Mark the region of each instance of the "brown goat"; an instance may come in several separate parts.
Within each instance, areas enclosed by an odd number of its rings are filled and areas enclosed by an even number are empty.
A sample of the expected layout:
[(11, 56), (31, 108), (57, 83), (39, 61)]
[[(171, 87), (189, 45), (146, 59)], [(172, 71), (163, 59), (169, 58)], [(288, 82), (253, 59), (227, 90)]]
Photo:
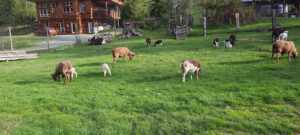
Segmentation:
[(135, 53), (131, 52), (127, 47), (116, 47), (118, 48), (114, 48), (112, 52), (114, 63), (115, 64), (117, 63), (117, 59), (120, 57), (122, 58), (126, 58), (128, 56), (130, 60), (135, 56)]
[(277, 41), (273, 43), (272, 50), (272, 63), (274, 59), (274, 53), (277, 53), (277, 62), (279, 63), (281, 60), (282, 55), (286, 53), (288, 54), (288, 60), (290, 60), (290, 58), (292, 55), (294, 59), (298, 54), (297, 50), (295, 46), (294, 42), (290, 41), (278, 40)]
[(61, 76), (64, 77), (64, 83), (65, 85), (67, 80), (71, 80), (72, 68), (73, 67), (71, 62), (68, 61), (64, 61), (60, 63), (56, 66), (55, 72), (52, 75), (53, 80), (56, 81), (60, 81), (60, 78)]
[(152, 40), (151, 37), (147, 37), (146, 40), (147, 46), (150, 47), (151, 47)]

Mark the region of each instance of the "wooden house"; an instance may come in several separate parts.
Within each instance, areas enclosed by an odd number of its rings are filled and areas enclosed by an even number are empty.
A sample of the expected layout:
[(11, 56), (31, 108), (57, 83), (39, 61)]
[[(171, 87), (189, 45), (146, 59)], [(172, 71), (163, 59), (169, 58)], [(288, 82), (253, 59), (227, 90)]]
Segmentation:
[(93, 33), (98, 31), (101, 26), (105, 26), (107, 25), (114, 26), (116, 22), (118, 22), (120, 18), (120, 6), (123, 5), (123, 0), (35, 0), (36, 4), (37, 16), (37, 35), (45, 35), (45, 28), (49, 27), (54, 28), (58, 31), (58, 34), (72, 34), (79, 33), (77, 34), (88, 33)]

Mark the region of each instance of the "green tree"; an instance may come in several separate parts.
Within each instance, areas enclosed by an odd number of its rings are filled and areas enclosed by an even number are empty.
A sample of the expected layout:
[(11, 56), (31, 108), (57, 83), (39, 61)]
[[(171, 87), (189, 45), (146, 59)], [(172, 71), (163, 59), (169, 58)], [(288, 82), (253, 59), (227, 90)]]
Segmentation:
[(0, 13), (1, 11), (0, 18), (0, 24), (10, 24), (12, 25), (28, 23), (31, 19), (32, 20), (36, 13), (35, 5), (32, 1), (24, 0), (1, 0), (0, 3)]
[(138, 20), (143, 18), (147, 16), (149, 16), (150, 6), (151, 0), (126, 0), (123, 7), (122, 8), (122, 18), (125, 19), (134, 19)]

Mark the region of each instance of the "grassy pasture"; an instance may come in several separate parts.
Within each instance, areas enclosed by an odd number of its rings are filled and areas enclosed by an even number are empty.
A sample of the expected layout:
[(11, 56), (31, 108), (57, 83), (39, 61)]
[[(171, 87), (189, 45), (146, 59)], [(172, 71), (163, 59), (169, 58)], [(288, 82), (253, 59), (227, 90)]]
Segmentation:
[[(143, 37), (130, 39), (115, 39), (113, 43), (105, 46), (90, 46), (82, 45), (62, 50), (53, 50), (49, 53), (45, 51), (39, 51), (40, 58), (33, 60), (0, 63), (0, 134), (102, 134), (106, 135), (113, 134), (229, 134), (293, 134), (300, 133), (300, 67), (299, 58), (288, 62), (285, 54), (281, 64), (271, 63), (271, 32), (241, 32), (236, 34), (238, 39), (237, 46), (231, 49), (217, 48), (212, 47), (212, 39), (216, 37), (223, 39), (227, 38), (234, 31), (233, 27), (224, 26), (220, 27), (211, 27), (207, 37), (200, 36), (200, 29), (194, 28), (188, 39), (177, 41), (166, 36), (163, 30), (146, 32), (146, 36), (151, 35), (154, 39), (165, 38), (162, 48), (147, 48)], [(79, 77), (64, 87), (62, 82), (58, 83), (51, 80), (50, 73), (52, 73), (57, 63), (64, 60), (70, 60), (77, 69)], [(181, 83), (180, 60), (194, 58), (201, 61), (203, 71), (199, 81), (187, 79), (185, 84)], [(120, 46), (127, 46), (138, 56), (131, 61), (118, 61), (118, 65), (112, 65), (111, 49)], [(293, 25), (297, 24), (300, 26), (299, 20), (290, 20), (286, 21), (279, 19), (282, 24), (290, 27), (289, 32), (289, 39), (295, 41), (296, 46), (300, 47), (299, 33), (300, 28)], [(242, 30), (255, 29), (263, 27), (271, 27), (267, 20), (262, 20), (261, 23), (242, 26)], [(100, 67), (101, 63), (108, 63), (111, 67), (112, 77), (103, 77)]]

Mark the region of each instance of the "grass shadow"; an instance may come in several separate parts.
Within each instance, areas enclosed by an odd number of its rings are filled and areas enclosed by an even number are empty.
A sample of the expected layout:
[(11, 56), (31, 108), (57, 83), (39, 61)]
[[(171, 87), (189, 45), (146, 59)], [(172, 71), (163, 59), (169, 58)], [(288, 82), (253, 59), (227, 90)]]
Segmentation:
[(93, 63), (88, 63), (77, 65), (75, 66), (77, 67), (81, 67), (94, 66), (100, 66), (101, 64), (102, 63), (95, 62)]
[(267, 60), (263, 59), (260, 59), (262, 60), (255, 60), (243, 61), (239, 61), (225, 62), (221, 62), (217, 64), (224, 65), (237, 65), (248, 64), (252, 64), (262, 62)]

